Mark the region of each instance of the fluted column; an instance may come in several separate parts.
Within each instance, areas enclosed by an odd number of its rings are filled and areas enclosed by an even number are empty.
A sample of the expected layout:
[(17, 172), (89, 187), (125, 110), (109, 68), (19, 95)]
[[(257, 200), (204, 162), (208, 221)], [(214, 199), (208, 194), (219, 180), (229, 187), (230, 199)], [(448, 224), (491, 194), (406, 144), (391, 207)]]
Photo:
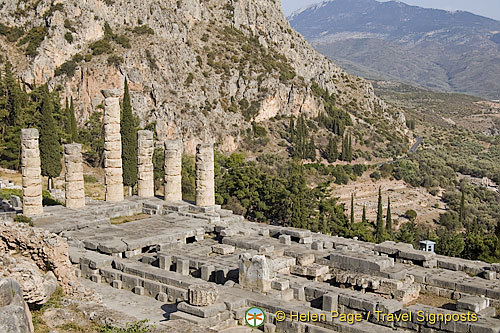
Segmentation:
[(154, 176), (153, 155), (154, 151), (153, 132), (146, 130), (138, 131), (138, 196), (140, 197), (147, 198), (154, 197)]
[(165, 142), (165, 165), (164, 172), (165, 170), (164, 185), (164, 197), (166, 201), (182, 201), (182, 142), (179, 140), (171, 140)]
[(104, 104), (105, 108), (104, 113), (104, 155), (105, 177), (105, 184), (106, 188), (105, 199), (106, 201), (115, 202), (124, 201), (122, 160), (122, 146), (120, 130), (120, 108), (119, 101), (120, 91), (115, 89), (111, 90), (103, 90), (102, 92), (105, 98)]
[(84, 183), (81, 144), (66, 144), (64, 147), (64, 156), (66, 172), (65, 179), (65, 192), (66, 208), (81, 208), (85, 206), (85, 196)]
[(214, 170), (214, 159), (213, 144), (203, 143), (197, 146), (196, 159), (196, 205), (204, 207), (215, 205), (215, 183), (214, 179), (215, 175)]
[(21, 129), (21, 165), (22, 175), (23, 197), (23, 215), (35, 215), (43, 213), (42, 196), (42, 187), (41, 183), (42, 179), (41, 172), (41, 166), (39, 146), (39, 133), (37, 129)]

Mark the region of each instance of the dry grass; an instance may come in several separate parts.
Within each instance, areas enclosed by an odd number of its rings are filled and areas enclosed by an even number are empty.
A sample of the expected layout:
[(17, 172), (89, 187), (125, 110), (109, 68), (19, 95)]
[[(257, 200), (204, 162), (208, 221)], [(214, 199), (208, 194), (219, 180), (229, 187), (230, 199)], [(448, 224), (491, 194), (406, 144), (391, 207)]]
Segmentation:
[(150, 216), (146, 214), (137, 214), (137, 215), (121, 217), (113, 218), (110, 220), (111, 224), (117, 225), (120, 224), (131, 222), (139, 220), (148, 218)]
[(456, 305), (456, 301), (443, 297), (431, 294), (421, 292), (418, 298), (415, 300), (405, 305), (408, 306), (418, 304), (426, 305), (434, 307), (447, 309), (454, 310)]

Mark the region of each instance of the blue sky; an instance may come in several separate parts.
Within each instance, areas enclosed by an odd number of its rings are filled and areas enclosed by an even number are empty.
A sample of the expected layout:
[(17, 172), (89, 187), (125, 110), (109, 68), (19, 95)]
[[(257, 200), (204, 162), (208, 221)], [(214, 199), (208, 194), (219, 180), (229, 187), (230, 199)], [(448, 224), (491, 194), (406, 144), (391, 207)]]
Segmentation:
[[(462, 10), (471, 12), (480, 15), (492, 18), (500, 21), (500, 0), (404, 0), (401, 1), (411, 5), (415, 5), (428, 8), (436, 8), (448, 10)], [(322, 2), (322, 0), (282, 0), (283, 11), (287, 16), (294, 11), (311, 4)], [(386, 0), (378, 0), (381, 1), (388, 1)]]

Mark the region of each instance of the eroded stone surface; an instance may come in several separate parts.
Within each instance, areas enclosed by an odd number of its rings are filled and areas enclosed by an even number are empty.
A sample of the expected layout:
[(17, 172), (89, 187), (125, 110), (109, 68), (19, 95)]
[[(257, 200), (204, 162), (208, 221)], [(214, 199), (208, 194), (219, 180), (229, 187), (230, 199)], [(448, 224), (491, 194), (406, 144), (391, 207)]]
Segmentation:
[(37, 129), (21, 129), (21, 166), (23, 190), (23, 213), (26, 215), (35, 215), (43, 213), (42, 199), (41, 170), (41, 166), (39, 146), (39, 133)]
[(65, 180), (65, 191), (66, 207), (76, 209), (81, 208), (85, 206), (85, 195), (83, 171), (83, 164), (82, 159), (81, 144), (66, 144), (64, 147), (64, 158), (66, 171)]
[(214, 158), (213, 145), (204, 143), (197, 146), (196, 159), (196, 205), (202, 207), (215, 205), (215, 188), (214, 179), (215, 175), (214, 170)]
[(153, 132), (146, 130), (138, 131), (138, 196), (140, 197), (147, 198), (154, 197), (154, 176), (153, 155), (154, 151)]
[(216, 303), (218, 296), (218, 290), (216, 286), (212, 284), (199, 284), (190, 286), (188, 291), (189, 293), (189, 304), (197, 306), (208, 306)]
[(170, 140), (165, 142), (165, 160), (164, 169), (165, 173), (164, 180), (164, 199), (167, 201), (178, 202), (182, 201), (182, 142), (179, 140)]
[(115, 90), (103, 90), (102, 92), (105, 98), (104, 105), (104, 156), (105, 178), (105, 184), (106, 188), (105, 197), (106, 201), (113, 202), (123, 201), (124, 197), (123, 182), (122, 159), (122, 146), (120, 130), (120, 116), (119, 93)]

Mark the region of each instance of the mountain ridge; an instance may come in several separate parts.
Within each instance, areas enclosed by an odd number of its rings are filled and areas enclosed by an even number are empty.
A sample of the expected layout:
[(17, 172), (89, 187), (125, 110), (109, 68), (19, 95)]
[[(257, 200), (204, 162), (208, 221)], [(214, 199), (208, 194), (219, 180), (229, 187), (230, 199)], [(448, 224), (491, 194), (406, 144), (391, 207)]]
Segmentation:
[[(390, 116), (384, 102), (377, 98), (370, 83), (347, 73), (316, 51), (296, 32), (292, 30), (281, 11), (280, 2), (270, 0), (208, 1), (189, 0), (169, 1), (160, 4), (154, 1), (89, 0), (84, 3), (73, 0), (66, 1), (30, 0), (25, 2), (7, 3), (0, 9), (0, 21), (6, 28), (0, 39), (0, 48), (14, 66), (24, 82), (38, 85), (48, 81), (51, 88), (62, 86), (64, 97), (74, 97), (78, 123), (83, 124), (102, 103), (101, 88), (123, 88), (124, 77), (128, 78), (133, 108), (143, 127), (154, 122), (158, 138), (182, 137), (189, 152), (193, 152), (198, 141), (213, 140), (224, 151), (235, 151), (245, 137), (245, 130), (251, 127), (251, 121), (266, 122), (275, 117), (304, 114), (314, 118), (324, 108), (322, 100), (310, 89), (313, 81), (334, 96), (339, 107), (388, 118), (389, 122), (399, 123), (396, 116)], [(24, 35), (12, 43), (9, 39), (16, 29), (24, 30)]]
[[(418, 85), (433, 89), (466, 93), (489, 98), (500, 98), (500, 86), (493, 73), (500, 71), (500, 47), (496, 39), (500, 39), (500, 22), (495, 20), (463, 11), (452, 12), (407, 5), (402, 2), (380, 2), (373, 0), (336, 0), (323, 2), (301, 10), (288, 17), (292, 26), (304, 36), (319, 51), (333, 60), (342, 63), (350, 62), (354, 64), (345, 68), (352, 73), (374, 79), (384, 79), (388, 76), (395, 78), (402, 82)], [(370, 68), (370, 74), (362, 67)]]

